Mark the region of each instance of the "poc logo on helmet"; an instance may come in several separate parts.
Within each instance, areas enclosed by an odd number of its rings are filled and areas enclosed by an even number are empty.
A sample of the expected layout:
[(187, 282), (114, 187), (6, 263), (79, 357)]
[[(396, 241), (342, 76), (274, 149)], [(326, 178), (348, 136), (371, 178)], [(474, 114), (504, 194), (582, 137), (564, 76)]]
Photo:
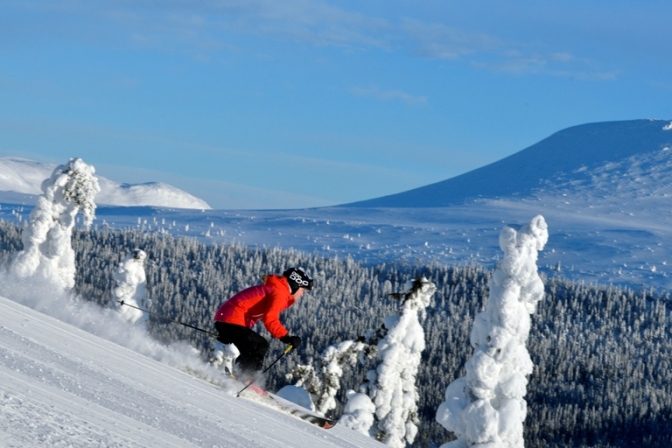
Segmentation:
[(295, 282), (300, 286), (302, 287), (306, 287), (310, 284), (308, 281), (304, 280), (303, 279), (299, 273), (295, 271), (290, 274), (289, 279)]

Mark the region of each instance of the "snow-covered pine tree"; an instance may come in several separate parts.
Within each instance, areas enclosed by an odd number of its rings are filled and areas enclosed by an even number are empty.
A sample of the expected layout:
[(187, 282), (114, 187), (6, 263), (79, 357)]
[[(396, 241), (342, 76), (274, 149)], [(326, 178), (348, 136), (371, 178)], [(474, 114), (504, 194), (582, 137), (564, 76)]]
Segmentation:
[(509, 227), (505, 227), (500, 234), (500, 246), (505, 256), (490, 280), (490, 294), (486, 309), (477, 315), (471, 332), (471, 344), (475, 350), (473, 356), (466, 364), (467, 375), (450, 383), (445, 393), (446, 401), (439, 406), (435, 420), (457, 435), (459, 439), (441, 446), (445, 448), (480, 447), (496, 448), (524, 447), (523, 424), (527, 411), (527, 405), (523, 397), (526, 393), (527, 377), (532, 373), (533, 365), (525, 345), (532, 325), (530, 315), (536, 311), (536, 305), (544, 296), (544, 286), (537, 273), (537, 261), (538, 251), (542, 250), (548, 239), (547, 224), (542, 216), (537, 216), (517, 232)]
[(60, 289), (71, 289), (75, 284), (75, 254), (70, 243), (76, 216), (81, 210), (84, 217), (84, 225), (89, 227), (95, 216), (95, 196), (100, 190), (97, 179), (94, 175), (95, 169), (78, 158), (73, 158), (66, 164), (57, 167), (50, 178), (45, 180), (42, 185), (43, 194), (38, 197), (36, 205), (30, 215), (30, 223), (23, 233), (23, 250), (16, 254), (11, 266), (11, 272), (20, 278), (40, 278)]
[(402, 310), (400, 314), (387, 317), (384, 322), (385, 334), (377, 345), (378, 367), (367, 372), (367, 380), (361, 389), (369, 396), (375, 408), (372, 420), (366, 413), (366, 408), (371, 409), (367, 402), (355, 394), (350, 394), (351, 398), (356, 398), (366, 407), (361, 409), (349, 403), (347, 426), (362, 432), (364, 420), (373, 421), (374, 425), (370, 430), (370, 434), (390, 447), (403, 448), (413, 443), (418, 431), (417, 403), (418, 395), (415, 383), (421, 360), (421, 354), (425, 347), (424, 331), (420, 323), (425, 317), (425, 311), (436, 289), (435, 285), (423, 277), (407, 283), (404, 293), (395, 295), (401, 302)]
[(324, 415), (337, 406), (335, 398), (341, 386), (341, 379), (343, 375), (343, 369), (348, 366), (354, 366), (357, 362), (359, 355), (369, 346), (359, 339), (355, 341), (350, 340), (329, 346), (321, 355), (319, 370), (317, 370), (310, 364), (296, 366), (291, 373), (287, 375), (288, 379), (297, 378), (296, 386), (301, 387), (309, 393), (317, 411)]
[(339, 424), (366, 435), (370, 436), (370, 430), (374, 422), (375, 406), (368, 395), (364, 393), (358, 393), (353, 390), (348, 390), (346, 394), (347, 402), (344, 408), (343, 414), (339, 420)]
[[(146, 278), (145, 269), (145, 263), (147, 256), (143, 250), (135, 249), (131, 254), (125, 257), (114, 273), (114, 278), (117, 286), (114, 288), (110, 304), (113, 308), (118, 309), (123, 318), (131, 323), (138, 323), (146, 327), (148, 315), (142, 311), (133, 307), (139, 307), (144, 309), (148, 309), (148, 301), (145, 289)], [(120, 301), (132, 306), (120, 306)]]

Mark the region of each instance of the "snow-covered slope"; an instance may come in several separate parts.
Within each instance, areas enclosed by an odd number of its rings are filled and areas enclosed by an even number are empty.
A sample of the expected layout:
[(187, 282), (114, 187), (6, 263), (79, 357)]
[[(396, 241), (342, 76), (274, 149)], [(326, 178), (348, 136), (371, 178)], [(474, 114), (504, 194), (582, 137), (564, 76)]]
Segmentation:
[[(633, 158), (646, 157), (672, 147), (672, 127), (670, 121), (652, 120), (634, 120), (629, 121), (586, 124), (565, 129), (530, 147), (497, 162), (450, 179), (401, 193), (354, 203), (348, 206), (365, 207), (440, 207), (459, 204), (476, 199), (495, 199), (522, 198), (545, 193), (551, 195), (557, 192), (557, 183), (564, 180), (565, 186), (576, 178), (583, 179), (594, 170), (600, 170)], [(636, 182), (636, 178), (648, 174), (643, 169), (636, 176), (621, 180), (627, 182)], [(620, 190), (612, 189), (610, 195), (618, 195)], [(672, 175), (664, 178), (667, 183), (672, 182)]]
[[(341, 426), (325, 430), (255, 402), (237, 397), (231, 385), (219, 387), (184, 373), (185, 366), (206, 371), (206, 366), (199, 367), (197, 356), (184, 347), (161, 347), (91, 307), (85, 311), (86, 318), (71, 316), (75, 326), (36, 311), (0, 296), (0, 447), (65, 447), (84, 448), (95, 447), (209, 447), (243, 448), (298, 447), (370, 448), (383, 446), (374, 440)], [(104, 331), (96, 322), (107, 322), (115, 331)], [(106, 339), (77, 327), (90, 327), (94, 333), (107, 334)]]
[[(97, 203), (103, 205), (126, 206), (150, 206), (195, 209), (210, 209), (209, 205), (204, 201), (176, 188), (166, 184), (157, 182), (152, 182), (140, 184), (121, 184), (102, 177), (98, 176), (101, 191), (96, 198)], [(8, 157), (9, 158), (0, 158), (0, 200), (5, 203), (31, 203), (35, 200), (34, 196), (42, 194), (41, 185), (44, 180), (50, 177), (56, 165), (37, 162), (25, 159)]]
[(101, 191), (96, 197), (96, 203), (103, 205), (126, 206), (150, 206), (180, 208), (191, 209), (210, 209), (210, 207), (206, 202), (170, 185), (159, 182), (151, 182), (139, 184), (121, 184), (99, 177), (99, 183), (101, 187)]

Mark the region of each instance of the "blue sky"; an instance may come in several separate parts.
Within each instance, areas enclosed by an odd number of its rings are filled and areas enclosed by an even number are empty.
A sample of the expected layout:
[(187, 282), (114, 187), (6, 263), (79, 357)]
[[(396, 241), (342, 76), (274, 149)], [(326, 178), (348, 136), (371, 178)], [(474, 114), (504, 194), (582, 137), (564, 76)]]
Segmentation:
[(76, 156), (95, 166), (99, 174), (119, 182), (165, 181), (207, 201), (213, 208), (300, 208), (344, 203), (396, 193), (453, 177), (520, 151), (559, 130), (582, 123), (643, 118), (672, 119), (672, 41), (669, 24), (672, 3), (659, 1), (444, 1), (110, 0), (0, 0), (0, 156), (17, 156), (58, 164)]

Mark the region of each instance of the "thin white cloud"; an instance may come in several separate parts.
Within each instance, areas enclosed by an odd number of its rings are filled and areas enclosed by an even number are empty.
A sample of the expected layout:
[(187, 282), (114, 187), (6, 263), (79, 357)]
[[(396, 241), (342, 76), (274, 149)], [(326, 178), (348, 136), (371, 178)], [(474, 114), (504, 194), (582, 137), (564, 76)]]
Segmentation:
[(339, 8), (323, 1), (307, 0), (297, 0), (290, 2), (278, 2), (274, 0), (249, 0), (245, 1), (229, 0), (212, 1), (208, 0), (177, 0), (162, 2), (136, 0), (132, 2), (108, 2), (107, 17), (135, 30), (136, 36), (144, 36), (146, 42), (153, 42), (150, 36), (159, 34), (156, 44), (171, 36), (184, 42), (190, 41), (195, 45), (200, 45), (199, 40), (206, 39), (211, 47), (216, 40), (222, 48), (228, 49), (230, 44), (226, 40), (226, 33), (237, 33), (251, 35), (271, 36), (275, 38), (306, 42), (313, 45), (345, 47), (350, 49), (388, 46), (387, 39), (381, 32), (390, 27), (386, 20), (371, 17)]
[(578, 58), (567, 52), (551, 53), (547, 54), (533, 53), (526, 54), (518, 50), (509, 50), (499, 55), (494, 55), (490, 58), (473, 61), (473, 65), (482, 69), (519, 75), (527, 75), (531, 74), (557, 76), (587, 81), (605, 81), (616, 80), (619, 71), (603, 71), (596, 68), (596, 62), (583, 58)]
[[(381, 49), (387, 51), (405, 51), (420, 57), (469, 63), (474, 67), (521, 75), (540, 74), (587, 80), (613, 80), (617, 72), (594, 69), (594, 64), (565, 50), (543, 53), (517, 49), (518, 44), (484, 32), (466, 30), (440, 23), (404, 17), (386, 18), (350, 11), (321, 0), (298, 0), (290, 2), (278, 2), (274, 0), (176, 0), (158, 4), (150, 0), (141, 3), (149, 9), (154, 5), (159, 11), (159, 15), (146, 16), (141, 26), (149, 29), (163, 27), (162, 38), (166, 31), (198, 46), (200, 52), (219, 49), (232, 50), (231, 44), (225, 42), (226, 33), (252, 34), (302, 42), (317, 46), (332, 46), (352, 50)], [(380, 99), (399, 99), (410, 104), (424, 103), (427, 99), (391, 90), (390, 92), (366, 92)], [(135, 23), (137, 15), (133, 15)]]
[(579, 58), (567, 51), (561, 51), (545, 53), (519, 49), (520, 45), (514, 42), (508, 42), (492, 35), (476, 32), (469, 32), (437, 23), (428, 23), (416, 20), (405, 19), (401, 27), (416, 54), (422, 57), (433, 59), (463, 60), (478, 68), (519, 75), (539, 74), (585, 80), (614, 80), (617, 76), (617, 71), (606, 71), (595, 69), (596, 63), (585, 58)]
[(659, 89), (667, 91), (672, 92), (672, 83), (670, 82), (664, 82), (652, 80), (647, 83), (652, 87), (656, 89)]
[(350, 90), (351, 93), (358, 96), (366, 96), (375, 98), (382, 101), (399, 100), (410, 105), (423, 105), (427, 103), (427, 98), (424, 96), (414, 95), (398, 90), (382, 90), (376, 87), (365, 88), (355, 87)]
[(468, 32), (438, 23), (429, 23), (412, 19), (404, 19), (398, 29), (405, 35), (413, 49), (419, 56), (435, 59), (456, 59), (463, 56), (492, 51), (503, 46), (501, 39), (482, 33)]
[[(470, 30), (450, 25), (446, 22), (422, 20), (407, 17), (375, 15), (326, 0), (295, 0), (287, 3), (273, 0), (116, 0), (52, 2), (39, 0), (30, 4), (30, 11), (47, 15), (78, 16), (84, 20), (79, 23), (95, 23), (95, 19), (103, 19), (114, 25), (117, 33), (121, 32), (129, 42), (167, 52), (180, 51), (191, 55), (198, 60), (206, 62), (215, 59), (220, 52), (241, 51), (234, 43), (234, 35), (253, 35), (289, 41), (296, 41), (316, 46), (332, 46), (351, 51), (365, 51), (373, 49), (395, 52), (404, 52), (425, 58), (467, 63), (477, 68), (524, 75), (539, 74), (597, 80), (615, 79), (617, 71), (600, 69), (562, 48), (557, 51), (529, 51), (535, 43), (520, 44), (477, 29)], [(95, 27), (88, 26), (79, 33), (68, 30), (69, 35), (88, 40)], [(65, 28), (73, 22), (52, 20), (52, 28), (62, 22)], [(411, 96), (402, 100), (408, 102), (423, 101), (417, 97)], [(535, 47), (540, 48), (545, 43), (537, 42)]]

